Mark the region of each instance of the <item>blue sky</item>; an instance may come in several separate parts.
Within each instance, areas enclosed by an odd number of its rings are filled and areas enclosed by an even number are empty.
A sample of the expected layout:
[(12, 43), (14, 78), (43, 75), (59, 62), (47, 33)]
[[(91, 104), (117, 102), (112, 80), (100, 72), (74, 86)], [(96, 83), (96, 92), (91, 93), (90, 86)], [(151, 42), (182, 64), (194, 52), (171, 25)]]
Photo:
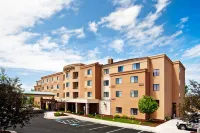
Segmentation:
[(173, 60), (180, 60), (186, 67), (186, 80), (191, 79), (200, 81), (200, 62), (200, 26), (198, 23), (200, 20), (200, 9), (198, 6), (200, 2), (196, 0), (191, 1), (187, 0), (97, 0), (87, 0), (83, 1), (79, 0), (40, 0), (30, 1), (22, 0), (16, 1), (9, 0), (0, 2), (0, 67), (5, 68), (8, 75), (12, 77), (20, 77), (22, 83), (24, 88), (30, 90), (38, 79), (42, 76), (56, 72), (62, 71), (63, 66), (72, 63), (82, 62), (87, 64), (94, 62), (106, 63), (108, 58), (112, 57), (115, 61), (129, 58), (140, 57), (164, 53), (168, 55)]

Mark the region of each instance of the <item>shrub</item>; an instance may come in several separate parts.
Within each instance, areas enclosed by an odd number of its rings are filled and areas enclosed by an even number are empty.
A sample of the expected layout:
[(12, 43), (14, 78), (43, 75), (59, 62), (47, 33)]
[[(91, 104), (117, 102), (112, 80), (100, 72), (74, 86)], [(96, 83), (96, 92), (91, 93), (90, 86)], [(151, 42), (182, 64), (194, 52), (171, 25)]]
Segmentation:
[(117, 114), (113, 117), (115, 118), (119, 118), (121, 117)]
[(59, 112), (55, 112), (54, 115), (55, 116), (60, 116), (60, 113)]
[(132, 120), (134, 120), (136, 118), (133, 116), (128, 117)]
[(128, 117), (127, 115), (124, 115), (120, 118), (125, 119), (129, 118)]
[(96, 117), (101, 117), (101, 115), (100, 114), (96, 114), (95, 118)]
[(88, 114), (88, 117), (92, 117), (91, 118), (95, 116), (92, 114)]
[(166, 121), (171, 120), (171, 117), (167, 116), (165, 116), (165, 119)]
[(78, 114), (80, 115), (84, 115), (84, 112), (83, 111), (79, 111)]

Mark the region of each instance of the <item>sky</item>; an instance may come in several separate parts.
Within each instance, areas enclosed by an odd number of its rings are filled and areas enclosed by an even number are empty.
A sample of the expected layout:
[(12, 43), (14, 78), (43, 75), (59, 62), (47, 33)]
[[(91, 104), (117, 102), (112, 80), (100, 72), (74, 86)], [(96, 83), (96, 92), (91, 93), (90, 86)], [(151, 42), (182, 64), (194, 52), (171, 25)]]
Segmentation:
[(165, 53), (173, 60), (180, 60), (186, 68), (186, 82), (190, 79), (200, 81), (200, 24), (200, 7), (199, 9), (200, 2), (196, 0), (191, 1), (187, 0), (83, 0), (33, 0), (35, 1), (20, 0), (14, 1), (12, 0), (0, 1), (0, 67), (5, 68), (7, 74), (11, 77), (19, 77), (23, 85), (24, 89), (28, 90), (32, 89), (36, 82), (42, 76), (62, 71), (63, 66), (73, 63), (85, 63), (87, 64), (97, 62), (105, 64), (108, 58), (112, 58), (116, 61), (130, 58), (141, 57)]

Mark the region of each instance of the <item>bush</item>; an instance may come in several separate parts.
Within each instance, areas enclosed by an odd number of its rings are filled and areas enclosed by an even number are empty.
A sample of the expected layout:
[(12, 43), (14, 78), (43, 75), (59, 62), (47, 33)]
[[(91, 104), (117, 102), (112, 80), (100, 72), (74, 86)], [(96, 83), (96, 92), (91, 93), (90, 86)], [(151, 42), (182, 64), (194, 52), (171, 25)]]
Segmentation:
[(96, 114), (95, 118), (96, 117), (101, 117), (101, 115), (100, 114)]
[(88, 114), (88, 117), (92, 117), (91, 118), (95, 116), (92, 114)]
[(120, 118), (120, 116), (118, 114), (113, 117), (115, 118)]
[(79, 111), (78, 114), (80, 115), (84, 115), (84, 112), (83, 111)]
[(55, 116), (60, 116), (60, 113), (59, 112), (55, 112), (54, 115)]
[(133, 116), (128, 117), (132, 120), (134, 120), (136, 118)]
[(65, 112), (56, 112), (55, 111), (54, 116), (58, 116), (56, 117), (61, 116), (67, 116), (67, 115), (63, 113)]
[(165, 119), (166, 121), (171, 120), (171, 117), (167, 116), (165, 116)]
[(129, 118), (128, 117), (127, 115), (124, 115), (120, 118), (125, 119)]

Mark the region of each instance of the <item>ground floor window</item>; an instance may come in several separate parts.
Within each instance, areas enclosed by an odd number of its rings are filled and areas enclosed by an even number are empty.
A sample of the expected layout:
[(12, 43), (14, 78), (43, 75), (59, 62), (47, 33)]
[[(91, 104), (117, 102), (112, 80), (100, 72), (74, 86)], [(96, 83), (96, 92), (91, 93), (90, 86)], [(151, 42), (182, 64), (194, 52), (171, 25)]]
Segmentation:
[(122, 113), (122, 107), (116, 107), (116, 113)]
[(59, 97), (59, 93), (57, 93), (57, 97)]
[(131, 115), (137, 115), (138, 113), (138, 109), (136, 108), (132, 108), (130, 109)]

